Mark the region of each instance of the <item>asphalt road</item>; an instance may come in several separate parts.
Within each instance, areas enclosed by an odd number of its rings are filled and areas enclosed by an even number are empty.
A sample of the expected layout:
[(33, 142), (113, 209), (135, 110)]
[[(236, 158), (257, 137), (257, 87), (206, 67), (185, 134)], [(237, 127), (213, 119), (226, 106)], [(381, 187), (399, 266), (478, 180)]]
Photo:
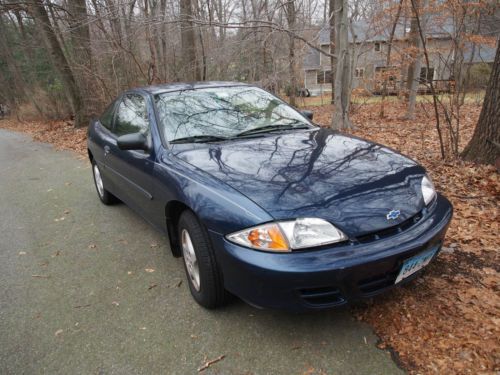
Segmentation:
[(89, 163), (68, 152), (57, 152), (51, 146), (34, 142), (24, 135), (0, 129), (0, 374), (195, 374), (205, 361), (224, 355), (224, 359), (211, 365), (203, 374), (386, 374), (401, 373), (387, 352), (375, 348), (376, 338), (368, 326), (353, 319), (347, 309), (299, 315), (253, 308), (238, 300), (221, 310), (207, 311), (195, 304), (191, 298), (185, 281), (181, 260), (171, 257), (166, 239), (123, 204), (107, 207), (99, 202), (93, 185)]

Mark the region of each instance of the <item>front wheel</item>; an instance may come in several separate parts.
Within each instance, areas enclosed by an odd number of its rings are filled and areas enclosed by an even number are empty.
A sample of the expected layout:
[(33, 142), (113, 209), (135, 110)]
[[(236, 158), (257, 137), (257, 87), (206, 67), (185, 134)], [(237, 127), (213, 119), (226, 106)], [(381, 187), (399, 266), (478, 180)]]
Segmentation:
[(105, 188), (103, 180), (101, 174), (100, 170), (96, 162), (92, 159), (92, 169), (93, 173), (94, 181), (98, 195), (102, 203), (106, 205), (110, 205), (116, 203), (118, 200), (114, 195), (108, 192)]
[(206, 308), (213, 309), (224, 305), (226, 300), (226, 292), (223, 286), (222, 274), (217, 265), (214, 252), (206, 231), (192, 211), (187, 210), (182, 213), (178, 223), (178, 236), (183, 255), (185, 269), (191, 294), (198, 304)]

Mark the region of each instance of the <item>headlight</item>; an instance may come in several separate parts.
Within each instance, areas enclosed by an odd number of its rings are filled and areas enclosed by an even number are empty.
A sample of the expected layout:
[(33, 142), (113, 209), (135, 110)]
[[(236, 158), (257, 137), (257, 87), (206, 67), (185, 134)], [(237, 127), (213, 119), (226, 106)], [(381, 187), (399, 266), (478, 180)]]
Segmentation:
[(274, 223), (270, 223), (240, 231), (226, 236), (227, 239), (235, 243), (248, 247), (261, 250), (281, 252), (288, 252), (290, 249), (288, 242), (278, 224)]
[(227, 239), (238, 244), (248, 247), (260, 250), (279, 252), (288, 252), (292, 250), (324, 245), (343, 241), (348, 239), (340, 230), (325, 220), (316, 218), (301, 218), (291, 221), (284, 221), (266, 224), (241, 231), (228, 235)]
[(426, 205), (430, 204), (435, 197), (436, 196), (436, 192), (433, 184), (431, 180), (428, 176), (424, 176), (422, 180), (421, 186), (422, 194), (425, 204)]

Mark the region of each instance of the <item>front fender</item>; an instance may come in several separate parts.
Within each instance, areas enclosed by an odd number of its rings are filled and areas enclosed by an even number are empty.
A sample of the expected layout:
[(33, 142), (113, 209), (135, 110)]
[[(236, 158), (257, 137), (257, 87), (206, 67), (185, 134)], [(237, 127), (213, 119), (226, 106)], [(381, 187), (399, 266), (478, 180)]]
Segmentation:
[(171, 201), (179, 201), (191, 209), (204, 223), (208, 230), (222, 234), (230, 233), (265, 222), (273, 220), (272, 216), (251, 200), (233, 188), (205, 172), (179, 159), (165, 149), (155, 169), (158, 179), (163, 187), (157, 193), (160, 200), (166, 205)]

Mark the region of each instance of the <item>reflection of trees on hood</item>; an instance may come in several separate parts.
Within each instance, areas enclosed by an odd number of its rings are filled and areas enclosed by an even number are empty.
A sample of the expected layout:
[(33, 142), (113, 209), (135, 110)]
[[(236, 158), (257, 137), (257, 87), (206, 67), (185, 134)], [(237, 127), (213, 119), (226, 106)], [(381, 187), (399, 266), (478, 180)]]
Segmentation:
[[(227, 147), (223, 144), (209, 147), (209, 156), (217, 165), (218, 171), (225, 175), (224, 181), (235, 188), (243, 190), (248, 189), (247, 185), (269, 190), (278, 200), (282, 199), (290, 189), (299, 194), (303, 187), (308, 194), (314, 194), (314, 184), (330, 184), (332, 188), (331, 193), (319, 198), (326, 206), (335, 200), (339, 201), (372, 194), (376, 199), (379, 190), (389, 190), (408, 189), (420, 180), (423, 172), (420, 167), (414, 166), (413, 172), (407, 162), (397, 156), (387, 157), (391, 160), (379, 160), (383, 155), (393, 155), (376, 144), (358, 142), (327, 130), (320, 129), (300, 135), (302, 147), (294, 149), (287, 145), (287, 141), (294, 138), (291, 134), (246, 141), (241, 144), (241, 149), (235, 144)], [(257, 163), (251, 159), (252, 150), (255, 150), (256, 160), (261, 160), (263, 155), (267, 156), (266, 160), (262, 161), (255, 172), (255, 168), (239, 168), (233, 164), (237, 153), (241, 151), (245, 155), (250, 155), (246, 163)], [(337, 158), (333, 156), (337, 147), (348, 151)], [(374, 170), (366, 170), (370, 163), (374, 164)], [(358, 180), (360, 184), (352, 185), (353, 180)], [(324, 153), (328, 147), (330, 152)], [(315, 200), (314, 206), (319, 203)]]

